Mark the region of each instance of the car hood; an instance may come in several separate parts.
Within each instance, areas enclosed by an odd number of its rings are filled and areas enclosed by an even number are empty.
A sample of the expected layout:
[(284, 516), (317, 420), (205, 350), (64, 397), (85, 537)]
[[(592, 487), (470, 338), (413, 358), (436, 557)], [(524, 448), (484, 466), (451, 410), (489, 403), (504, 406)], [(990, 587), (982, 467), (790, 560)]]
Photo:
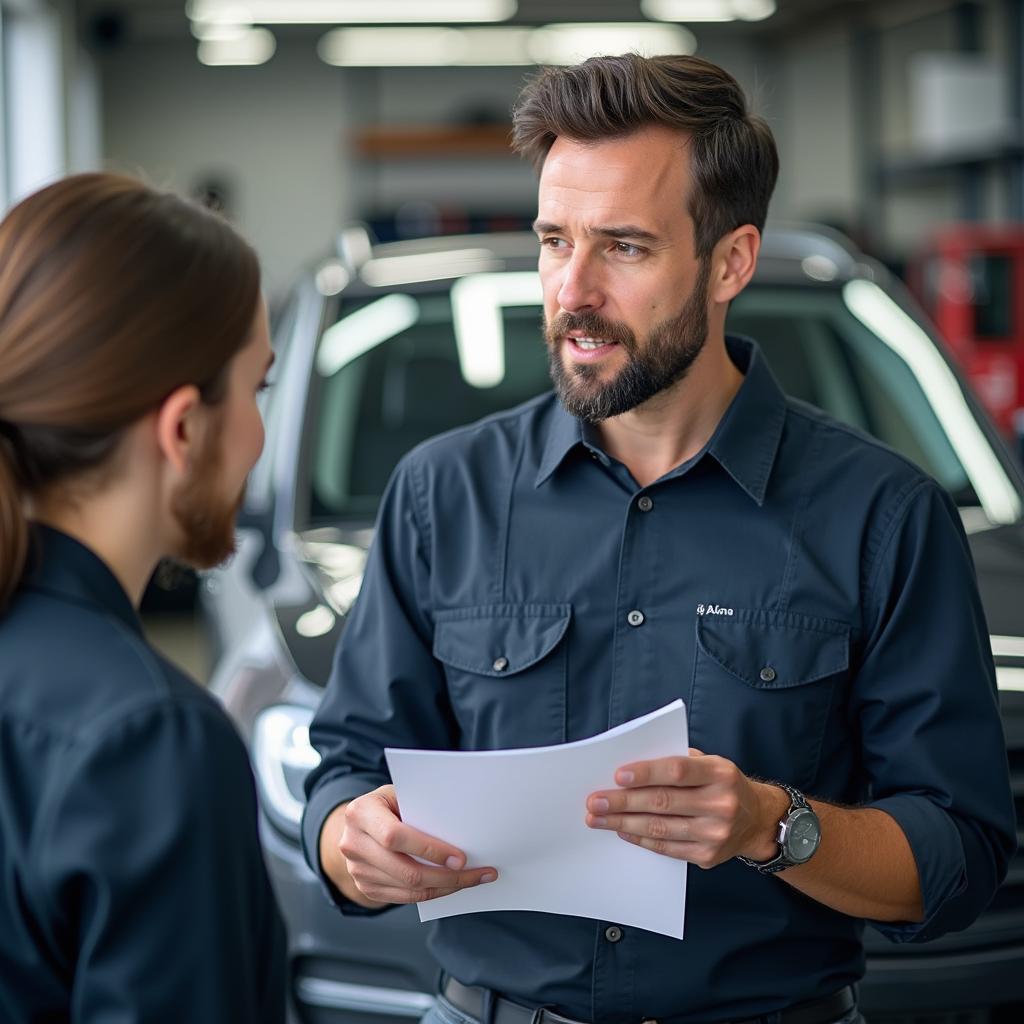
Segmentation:
[(971, 533), (968, 537), (977, 572), (978, 582), (990, 632), (994, 636), (1024, 637), (1024, 523), (1016, 523)]

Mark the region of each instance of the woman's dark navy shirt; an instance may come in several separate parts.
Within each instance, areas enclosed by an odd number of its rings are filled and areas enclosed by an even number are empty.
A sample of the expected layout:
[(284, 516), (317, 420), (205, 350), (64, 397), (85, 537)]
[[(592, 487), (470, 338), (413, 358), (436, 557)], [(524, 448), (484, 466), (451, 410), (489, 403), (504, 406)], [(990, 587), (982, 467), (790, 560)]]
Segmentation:
[(282, 925), (258, 846), (254, 784), (244, 746), (219, 704), (148, 645), (128, 596), (101, 560), (67, 535), (37, 527), (36, 566), (0, 622), (0, 1021), (150, 1024), (280, 1023), (284, 1018), (285, 945)]
[[(682, 697), (686, 703), (693, 746), (731, 759), (750, 775), (787, 782), (820, 799), (881, 808), (904, 828), (919, 868), (925, 912), (922, 924), (877, 924), (894, 941), (922, 940), (968, 925), (992, 899), (1015, 846), (1014, 818), (989, 640), (964, 532), (950, 496), (908, 460), (812, 408), (783, 395), (755, 345), (733, 338), (728, 350), (746, 378), (704, 451), (648, 487), (639, 488), (625, 466), (608, 457), (551, 395), (426, 443), (400, 463), (386, 495), (360, 595), (342, 637), (330, 686), (310, 731), (323, 762), (311, 776), (303, 833), (307, 860), (318, 870), (318, 834), (331, 808), (387, 782), (384, 747), (487, 749), (550, 744), (591, 736)], [(734, 860), (709, 871), (689, 870), (685, 941), (628, 928), (606, 934), (608, 922), (533, 913), (477, 913), (433, 922), (429, 942), (443, 967), (459, 979), (599, 1024), (650, 1019), (695, 1022), (745, 1018), (833, 992), (863, 974), (862, 921), (842, 915)]]

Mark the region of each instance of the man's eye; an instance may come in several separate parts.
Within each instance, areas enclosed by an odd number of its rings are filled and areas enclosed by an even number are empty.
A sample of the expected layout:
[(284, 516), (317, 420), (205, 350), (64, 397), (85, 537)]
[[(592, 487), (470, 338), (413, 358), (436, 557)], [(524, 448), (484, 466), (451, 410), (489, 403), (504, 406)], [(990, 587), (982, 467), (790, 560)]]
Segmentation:
[(565, 240), (557, 237), (546, 237), (541, 239), (541, 245), (548, 248), (557, 249), (563, 248), (566, 245)]
[(641, 247), (625, 242), (617, 242), (615, 246), (617, 252), (627, 256), (637, 256), (641, 255), (645, 252)]

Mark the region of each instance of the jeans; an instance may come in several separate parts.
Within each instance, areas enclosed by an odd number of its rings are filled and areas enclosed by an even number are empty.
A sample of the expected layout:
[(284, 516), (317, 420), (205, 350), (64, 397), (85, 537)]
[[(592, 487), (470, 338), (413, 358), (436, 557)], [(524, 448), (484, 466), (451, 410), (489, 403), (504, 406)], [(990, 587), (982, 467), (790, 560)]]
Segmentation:
[[(433, 1007), (421, 1018), (420, 1024), (481, 1024), (476, 1019), (464, 1013), (453, 1006), (442, 996), (438, 996)], [(853, 1008), (832, 1024), (866, 1024), (865, 1019), (857, 1008)]]

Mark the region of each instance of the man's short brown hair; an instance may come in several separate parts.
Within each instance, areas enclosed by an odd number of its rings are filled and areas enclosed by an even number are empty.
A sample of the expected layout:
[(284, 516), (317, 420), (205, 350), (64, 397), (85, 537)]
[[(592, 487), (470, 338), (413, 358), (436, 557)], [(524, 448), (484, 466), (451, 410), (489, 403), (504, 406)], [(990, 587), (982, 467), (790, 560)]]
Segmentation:
[(540, 168), (557, 136), (579, 141), (593, 142), (624, 137), (648, 125), (661, 125), (685, 133), (689, 138), (693, 187), (688, 209), (694, 221), (696, 254), (707, 259), (720, 237), (747, 223), (762, 231), (778, 173), (778, 157), (774, 139), (766, 121), (748, 112), (746, 97), (736, 80), (719, 66), (698, 57), (675, 55), (647, 58), (634, 54), (591, 58), (576, 66), (543, 69), (523, 90), (513, 112), (513, 148)]

